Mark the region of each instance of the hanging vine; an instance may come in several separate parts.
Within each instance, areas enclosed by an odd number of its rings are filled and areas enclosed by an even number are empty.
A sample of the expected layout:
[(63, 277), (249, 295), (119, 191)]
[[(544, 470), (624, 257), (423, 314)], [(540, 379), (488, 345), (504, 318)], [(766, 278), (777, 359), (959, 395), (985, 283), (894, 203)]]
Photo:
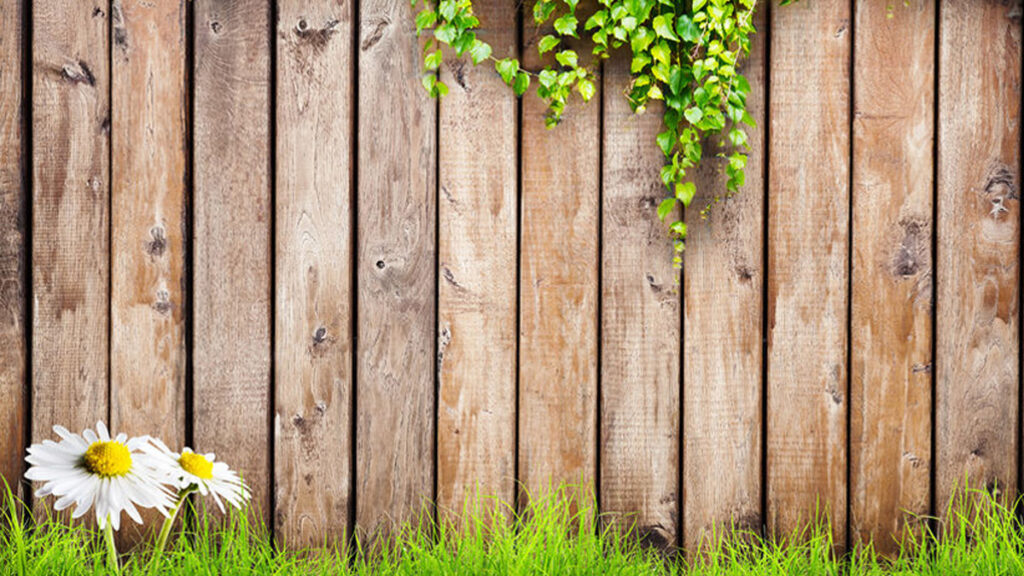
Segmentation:
[[(700, 212), (705, 218), (712, 204), (737, 192), (744, 184), (748, 139), (745, 127), (755, 126), (746, 104), (751, 85), (738, 70), (740, 60), (749, 54), (754, 27), (752, 21), (758, 0), (597, 0), (598, 7), (581, 22), (578, 0), (537, 0), (532, 9), (532, 19), (537, 26), (550, 25), (550, 33), (541, 37), (536, 48), (541, 55), (553, 52), (553, 61), (536, 72), (525, 70), (516, 58), (495, 56), (491, 46), (478, 38), (474, 30), (480, 25), (470, 0), (411, 0), (414, 8), (421, 7), (416, 17), (417, 34), (431, 34), (425, 43), (424, 64), (427, 71), (437, 72), (443, 60), (442, 45), (450, 47), (459, 58), (467, 54), (475, 65), (490, 63), (519, 97), (535, 85), (537, 95), (547, 103), (545, 122), (550, 129), (558, 124), (574, 91), (585, 103), (596, 95), (596, 67), (615, 50), (628, 48), (632, 53), (630, 83), (623, 89), (634, 113), (643, 113), (651, 101), (662, 101), (664, 130), (657, 135), (657, 144), (666, 159), (660, 175), (668, 191), (656, 210), (662, 221), (677, 213), (676, 206), (689, 207), (697, 194), (692, 174), (707, 154), (703, 146), (709, 135), (725, 135), (713, 156), (722, 160), (727, 178), (724, 194), (717, 194)], [(688, 229), (684, 220), (672, 217), (667, 225), (673, 238), (675, 266), (680, 267)], [(423, 77), (424, 87), (435, 97), (443, 97), (449, 90), (434, 72)], [(590, 37), (592, 57), (584, 57), (566, 45), (569, 38)]]

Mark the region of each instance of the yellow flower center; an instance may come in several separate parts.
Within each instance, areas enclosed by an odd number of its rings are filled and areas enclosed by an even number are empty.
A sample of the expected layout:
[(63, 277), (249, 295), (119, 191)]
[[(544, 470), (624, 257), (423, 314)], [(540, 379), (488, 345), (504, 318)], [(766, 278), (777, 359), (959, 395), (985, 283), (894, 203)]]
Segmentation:
[(212, 479), (213, 464), (203, 456), (199, 454), (190, 452), (184, 452), (179, 459), (179, 463), (184, 470), (199, 478), (206, 480)]
[(132, 458), (129, 449), (121, 443), (113, 441), (98, 441), (91, 444), (87, 449), (84, 456), (85, 467), (92, 473), (104, 477), (122, 476), (130, 471), (132, 464)]

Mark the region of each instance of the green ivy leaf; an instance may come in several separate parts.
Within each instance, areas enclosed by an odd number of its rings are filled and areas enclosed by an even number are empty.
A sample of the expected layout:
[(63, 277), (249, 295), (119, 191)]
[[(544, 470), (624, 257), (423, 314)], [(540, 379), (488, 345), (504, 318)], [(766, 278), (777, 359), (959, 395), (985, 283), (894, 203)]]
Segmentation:
[(651, 55), (655, 60), (664, 64), (669, 64), (670, 62), (671, 53), (666, 42), (661, 41), (650, 48)]
[(417, 32), (418, 33), (422, 32), (423, 30), (432, 26), (436, 23), (438, 14), (432, 10), (423, 10), (417, 14), (415, 21)]
[(671, 20), (664, 15), (660, 15), (655, 17), (652, 23), (652, 26), (656, 34), (660, 37), (670, 40), (679, 41), (679, 39), (673, 31), (670, 24)]
[(442, 50), (438, 50), (433, 52), (426, 55), (424, 59), (424, 64), (426, 69), (433, 71), (437, 70), (442, 62)]
[(457, 5), (455, 0), (442, 0), (438, 5), (438, 12), (443, 19), (449, 21), (454, 20), (457, 10)]
[(515, 79), (516, 74), (519, 70), (519, 61), (513, 58), (505, 58), (497, 61), (495, 65), (497, 71), (505, 83), (511, 85)]
[(470, 49), (470, 54), (474, 65), (476, 65), (490, 57), (492, 53), (491, 45), (476, 39)]
[(562, 65), (567, 67), (576, 68), (578, 64), (578, 56), (576, 52), (571, 50), (565, 50), (556, 54), (555, 59)]
[(591, 101), (596, 92), (595, 84), (589, 80), (580, 80), (577, 85), (577, 89), (585, 102)]
[(446, 22), (439, 25), (434, 31), (434, 37), (440, 42), (447, 44), (451, 44), (459, 32), (450, 24)]
[(539, 54), (543, 54), (555, 48), (559, 43), (560, 39), (552, 35), (546, 35), (539, 40), (538, 48)]
[(560, 34), (564, 36), (568, 36), (577, 37), (576, 30), (578, 24), (578, 20), (574, 14), (570, 13), (562, 16), (555, 20), (554, 25), (555, 30)]
[(675, 188), (675, 198), (683, 203), (684, 207), (689, 207), (696, 193), (696, 185), (692, 182), (687, 182), (683, 183), (676, 183)]
[(670, 197), (663, 200), (659, 205), (657, 209), (657, 214), (660, 220), (664, 221), (666, 217), (670, 214), (675, 207), (677, 202), (675, 198)]
[(694, 23), (691, 17), (686, 14), (679, 16), (676, 25), (676, 30), (680, 36), (684, 41), (694, 43), (701, 37), (701, 32), (698, 25)]
[(667, 158), (671, 153), (676, 141), (676, 136), (674, 130), (670, 129), (656, 135), (656, 140), (659, 147)]
[(513, 88), (516, 95), (521, 96), (528, 90), (530, 83), (530, 76), (526, 72), (520, 71), (516, 74)]
[(598, 10), (587, 20), (584, 26), (584, 30), (589, 30), (602, 27), (607, 23), (608, 13), (606, 10)]
[(555, 8), (555, 3), (550, 0), (538, 0), (534, 6), (533, 14), (536, 25), (542, 24), (548, 20)]

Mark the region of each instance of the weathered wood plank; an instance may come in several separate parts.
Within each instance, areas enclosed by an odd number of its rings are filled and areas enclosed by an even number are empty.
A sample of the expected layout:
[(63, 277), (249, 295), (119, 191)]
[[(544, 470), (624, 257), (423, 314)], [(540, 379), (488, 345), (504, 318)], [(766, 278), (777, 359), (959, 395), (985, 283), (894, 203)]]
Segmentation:
[(357, 279), (357, 344), (356, 521), (360, 531), (371, 534), (386, 532), (393, 524), (413, 520), (434, 495), (436, 257), (436, 103), (422, 87), (420, 50), (414, 32), (412, 11), (408, 0), (364, 0), (360, 7), (359, 70)]
[[(133, 435), (150, 434), (180, 448), (185, 439), (185, 388), (187, 345), (185, 340), (186, 248), (188, 202), (186, 187), (188, 100), (186, 77), (186, 1), (153, 3), (142, 0), (115, 0), (112, 4), (113, 45), (111, 67), (112, 99), (111, 134), (111, 251), (111, 428)], [(139, 526), (129, 523), (118, 533), (123, 544), (141, 540)], [(158, 526), (159, 513), (151, 512), (142, 526), (151, 531)]]
[(109, 116), (108, 2), (32, 2), (32, 84), (33, 178), (32, 273), (33, 291), (32, 384), (32, 441), (54, 438), (51, 427), (58, 424), (77, 432), (108, 418), (109, 284), (110, 280), (109, 221)]
[(269, 468), (271, 316), (271, 221), (273, 214), (270, 191), (270, 12), (267, 0), (195, 0), (194, 177), (194, 437), (197, 450), (216, 452), (240, 472), (253, 491), (253, 505), (269, 518)]
[(1019, 387), (1018, 353), (1020, 348), (1019, 312), (1021, 29), (1021, 2), (951, 0), (941, 3), (940, 16), (937, 201), (936, 310), (936, 476), (934, 507), (941, 513), (956, 489), (968, 478), (972, 487), (998, 490), (1004, 497), (1013, 498), (1017, 484), (1019, 441), (1017, 432)]
[(4, 398), (0, 408), (0, 482), (6, 480), (20, 498), (24, 495), (20, 483), (23, 467), (28, 399), (26, 395), (27, 343), (26, 261), (27, 245), (25, 218), (29, 201), (25, 175), (25, 141), (22, 74), (24, 58), (22, 29), (24, 25), (23, 1), (5, 0), (0, 3), (0, 157), (4, 158), (0, 166), (0, 398)]
[(684, 262), (683, 286), (685, 307), (684, 338), (683, 492), (684, 546), (693, 552), (716, 530), (718, 535), (731, 526), (758, 531), (764, 524), (762, 497), (763, 326), (765, 161), (766, 143), (765, 79), (768, 64), (765, 48), (767, 13), (763, 4), (753, 18), (759, 33), (753, 37), (751, 53), (741, 69), (751, 86), (746, 105), (757, 126), (746, 128), (750, 144), (744, 187), (735, 195), (714, 206), (707, 220), (700, 220), (698, 211), (726, 193), (722, 162), (709, 158), (695, 176), (698, 194), (688, 214), (689, 236)]
[(846, 534), (847, 457), (847, 363), (849, 175), (849, 122), (851, 45), (849, 0), (824, 0), (799, 3), (772, 10), (769, 170), (768, 276), (767, 467), (768, 528), (775, 533), (787, 533), (808, 521), (818, 507), (829, 510), (835, 542), (841, 546)]
[[(597, 472), (597, 380), (600, 177), (600, 95), (586, 105), (574, 94), (560, 125), (551, 131), (544, 127), (544, 103), (531, 91), (522, 101), (520, 304), (520, 385), (518, 467), (522, 486), (533, 494), (560, 483), (594, 484)], [(546, 31), (527, 25), (521, 42), (524, 67), (537, 71), (542, 64), (536, 44)]]
[(854, 42), (853, 205), (850, 394), (850, 531), (855, 543), (874, 542), (877, 551), (895, 553), (897, 536), (929, 514), (931, 445), (932, 231), (935, 1), (916, 0), (890, 18), (882, 8), (865, 2), (857, 4)]
[(292, 546), (301, 548), (344, 539), (348, 526), (351, 498), (352, 338), (351, 323), (352, 231), (353, 26), (354, 2), (286, 0), (279, 3), (277, 29), (277, 112), (276, 267), (275, 422), (276, 534)]
[(678, 533), (680, 379), (680, 303), (671, 243), (666, 225), (659, 220), (655, 209), (667, 192), (658, 175), (664, 160), (654, 137), (663, 130), (660, 106), (641, 115), (634, 114), (622, 93), (630, 81), (630, 55), (624, 51), (605, 63), (603, 113), (603, 189), (602, 208), (601, 361), (600, 500), (602, 512), (622, 517), (624, 528), (636, 524), (637, 535), (649, 544), (665, 549), (676, 546)]
[[(438, 427), (438, 506), (451, 518), (456, 518), (468, 497), (493, 496), (510, 503), (514, 498), (515, 466), (517, 219), (518, 211), (517, 100), (488, 62), (476, 68), (468, 61), (451, 60), (442, 68), (441, 78), (451, 90), (440, 106), (439, 177), (439, 322), (438, 381), (439, 389)], [(515, 56), (517, 50), (516, 5), (505, 0), (478, 0), (473, 7), (482, 24), (478, 36), (491, 44), (497, 57)]]

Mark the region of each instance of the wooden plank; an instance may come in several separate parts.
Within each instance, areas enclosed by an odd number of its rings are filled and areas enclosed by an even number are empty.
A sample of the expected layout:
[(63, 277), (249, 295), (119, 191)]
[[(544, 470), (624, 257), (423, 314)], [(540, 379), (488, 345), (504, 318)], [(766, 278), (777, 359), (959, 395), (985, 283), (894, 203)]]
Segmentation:
[(773, 533), (787, 533), (808, 522), (817, 508), (829, 510), (835, 542), (841, 547), (846, 533), (847, 455), (847, 363), (849, 174), (850, 32), (850, 4), (848, 0), (821, 0), (772, 9), (769, 170), (768, 287), (767, 457), (768, 527)]
[(436, 103), (421, 86), (421, 52), (414, 33), (412, 9), (408, 0), (365, 0), (360, 5), (358, 154), (357, 301), (357, 344), (356, 521), (359, 529), (368, 534), (384, 533), (396, 523), (414, 520), (427, 502), (434, 499), (436, 252)]
[(0, 397), (5, 399), (0, 406), (0, 483), (7, 482), (19, 497), (25, 496), (20, 483), (23, 470), (27, 410), (26, 383), (27, 355), (26, 246), (27, 242), (25, 220), (28, 198), (26, 185), (22, 71), (23, 67), (23, 3), (18, 0), (0, 1), (0, 155), (4, 160), (0, 165)]
[(352, 229), (353, 25), (354, 2), (287, 0), (278, 4), (277, 41), (277, 112), (276, 267), (275, 422), (276, 534), (292, 546), (299, 548), (343, 540), (348, 528), (351, 494), (352, 340), (351, 325)]
[[(517, 218), (518, 211), (517, 168), (517, 98), (495, 73), (489, 62), (475, 68), (469, 61), (451, 60), (442, 69), (441, 78), (451, 89), (440, 105), (439, 171), (441, 195), (439, 199), (439, 308), (438, 506), (445, 512), (461, 512), (466, 499), (489, 495), (511, 503), (514, 497), (515, 465)], [(516, 56), (516, 4), (501, 0), (478, 0), (473, 7), (482, 24), (478, 36), (492, 45), (498, 57)]]
[(871, 540), (882, 553), (896, 552), (896, 537), (929, 514), (931, 444), (932, 230), (935, 1), (916, 0), (891, 17), (870, 2), (856, 5), (853, 147), (853, 223), (850, 404), (850, 531), (854, 542), (865, 544)]
[(629, 528), (635, 523), (636, 535), (652, 545), (666, 550), (678, 544), (680, 375), (680, 325), (678, 275), (672, 264), (673, 250), (666, 225), (659, 220), (655, 209), (667, 192), (658, 175), (664, 160), (654, 138), (662, 129), (662, 107), (654, 106), (642, 115), (634, 114), (622, 93), (630, 81), (628, 50), (617, 54), (605, 64), (603, 112), (603, 191), (602, 206), (601, 361), (600, 500), (602, 512), (623, 519), (622, 527)]
[(33, 291), (32, 384), (32, 441), (54, 438), (51, 427), (58, 424), (78, 432), (108, 418), (109, 282), (109, 118), (108, 4), (104, 2), (36, 2), (32, 4), (32, 84), (33, 178), (32, 273)]
[[(188, 113), (186, 74), (186, 1), (153, 3), (142, 0), (115, 0), (112, 4), (113, 47), (111, 64), (112, 102), (111, 131), (111, 252), (111, 428), (132, 435), (151, 434), (178, 448), (185, 441), (185, 388), (187, 345), (185, 339), (186, 297), (185, 244), (188, 210), (186, 148)], [(159, 528), (159, 513), (147, 513), (143, 526), (127, 523), (118, 534), (123, 545), (142, 540), (140, 527), (151, 532)]]
[(937, 202), (936, 309), (936, 478), (934, 507), (941, 512), (967, 476), (972, 487), (998, 491), (1011, 502), (1017, 487), (1019, 383), (1019, 289), (1020, 195), (1021, 2), (950, 0), (941, 4), (940, 15)]
[(765, 80), (768, 63), (766, 56), (767, 11), (763, 5), (753, 16), (758, 33), (752, 39), (751, 53), (740, 69), (752, 87), (746, 103), (758, 126), (746, 128), (750, 145), (744, 186), (737, 194), (714, 206), (707, 220), (700, 220), (698, 211), (726, 193), (726, 180), (721, 162), (708, 157), (695, 176), (698, 194), (688, 214), (689, 238), (684, 259), (683, 289), (685, 306), (683, 367), (684, 414), (683, 485), (684, 547), (693, 552), (716, 530), (718, 535), (730, 527), (757, 531), (764, 525), (762, 498), (763, 327), (765, 162), (766, 140)]
[(240, 472), (253, 491), (253, 506), (269, 518), (269, 444), (271, 276), (271, 221), (273, 217), (270, 190), (270, 10), (266, 0), (195, 0), (194, 177), (194, 437), (197, 450), (216, 452)]
[[(597, 386), (599, 227), (600, 195), (600, 95), (586, 105), (574, 94), (560, 125), (551, 131), (544, 127), (545, 104), (532, 91), (522, 99), (520, 327), (520, 388), (518, 466), (522, 488), (534, 494), (558, 483), (594, 484), (597, 472)], [(525, 67), (536, 72), (542, 64), (536, 45), (546, 30), (524, 25), (521, 56)]]

